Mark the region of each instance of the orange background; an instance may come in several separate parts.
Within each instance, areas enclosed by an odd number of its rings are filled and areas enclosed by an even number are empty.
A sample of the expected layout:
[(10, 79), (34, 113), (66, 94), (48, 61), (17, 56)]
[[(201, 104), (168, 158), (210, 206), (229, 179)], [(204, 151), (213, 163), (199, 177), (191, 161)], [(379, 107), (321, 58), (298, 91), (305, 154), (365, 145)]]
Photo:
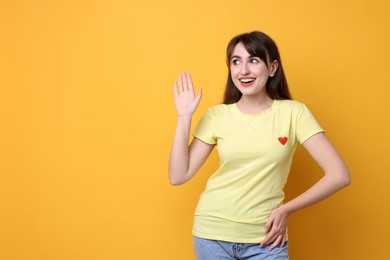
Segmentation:
[[(308, 260), (389, 259), (388, 238), (390, 227), (388, 156), (389, 142), (390, 52), (390, 3), (384, 0), (338, 1), (237, 1), (188, 1), (178, 0), (156, 1), (95, 1), (0, 1), (0, 258), (9, 260), (18, 259), (81, 259), (193, 259), (191, 227), (193, 211), (207, 178), (219, 164), (215, 152), (191, 183), (178, 187), (170, 187), (167, 176), (167, 163), (176, 121), (172, 88), (179, 72), (186, 69), (192, 73), (196, 87), (203, 87), (204, 97), (194, 118), (193, 127), (208, 107), (221, 102), (227, 71), (225, 64), (225, 49), (229, 40), (238, 33), (261, 30), (270, 35), (279, 46), (293, 97), (309, 107), (349, 166), (352, 176), (352, 185), (326, 201), (292, 215), (289, 220), (291, 259)], [(305, 190), (321, 176), (321, 172), (301, 147), (296, 153), (286, 197), (291, 198)]]

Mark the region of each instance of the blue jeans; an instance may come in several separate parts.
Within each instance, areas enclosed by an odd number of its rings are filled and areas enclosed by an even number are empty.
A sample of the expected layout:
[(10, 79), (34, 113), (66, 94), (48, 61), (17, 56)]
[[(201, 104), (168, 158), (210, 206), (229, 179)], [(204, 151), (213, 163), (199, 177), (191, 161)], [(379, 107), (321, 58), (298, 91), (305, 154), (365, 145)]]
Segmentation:
[(236, 243), (214, 240), (205, 239), (194, 236), (194, 247), (196, 258), (198, 260), (237, 260), (235, 259), (244, 260), (288, 260), (288, 247), (287, 242), (283, 247), (277, 246), (273, 250), (269, 251), (270, 244), (261, 248), (260, 249), (259, 243)]

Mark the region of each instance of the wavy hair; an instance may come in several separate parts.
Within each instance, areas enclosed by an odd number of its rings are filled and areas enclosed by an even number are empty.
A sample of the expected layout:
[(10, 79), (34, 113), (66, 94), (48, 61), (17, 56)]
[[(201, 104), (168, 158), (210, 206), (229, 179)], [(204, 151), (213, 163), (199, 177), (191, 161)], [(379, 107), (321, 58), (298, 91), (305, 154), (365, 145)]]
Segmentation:
[(230, 65), (233, 52), (236, 45), (241, 42), (244, 46), (247, 52), (252, 56), (260, 58), (265, 64), (269, 64), (276, 60), (278, 63), (278, 67), (274, 76), (268, 78), (266, 85), (266, 91), (270, 98), (279, 100), (286, 99), (292, 99), (288, 87), (287, 81), (284, 72), (279, 52), (276, 44), (271, 38), (262, 32), (258, 31), (253, 31), (253, 32), (241, 34), (234, 37), (229, 43), (227, 47), (226, 54), (228, 70), (229, 71), (224, 96), (223, 104), (229, 104), (236, 103), (241, 98), (242, 94), (235, 85), (232, 80)]

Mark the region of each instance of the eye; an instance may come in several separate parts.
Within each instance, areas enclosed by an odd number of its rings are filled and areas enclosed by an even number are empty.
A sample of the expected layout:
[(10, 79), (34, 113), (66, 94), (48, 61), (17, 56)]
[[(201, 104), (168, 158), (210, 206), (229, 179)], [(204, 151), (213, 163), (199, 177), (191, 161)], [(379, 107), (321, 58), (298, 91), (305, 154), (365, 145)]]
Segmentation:
[(250, 63), (256, 64), (260, 62), (259, 59), (255, 58), (251, 58), (250, 61)]
[(232, 65), (238, 65), (240, 63), (239, 59), (232, 59), (231, 61)]

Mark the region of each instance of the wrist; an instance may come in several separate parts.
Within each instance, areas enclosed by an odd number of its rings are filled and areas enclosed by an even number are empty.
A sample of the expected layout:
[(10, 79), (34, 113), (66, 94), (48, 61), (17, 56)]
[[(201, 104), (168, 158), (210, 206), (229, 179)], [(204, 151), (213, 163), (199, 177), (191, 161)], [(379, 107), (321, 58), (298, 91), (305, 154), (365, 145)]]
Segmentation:
[(282, 213), (287, 215), (288, 216), (294, 212), (291, 208), (290, 208), (288, 203), (284, 204), (278, 208), (282, 211)]
[(178, 115), (177, 118), (178, 120), (183, 121), (191, 121), (192, 119), (192, 114), (187, 114), (189, 115)]

